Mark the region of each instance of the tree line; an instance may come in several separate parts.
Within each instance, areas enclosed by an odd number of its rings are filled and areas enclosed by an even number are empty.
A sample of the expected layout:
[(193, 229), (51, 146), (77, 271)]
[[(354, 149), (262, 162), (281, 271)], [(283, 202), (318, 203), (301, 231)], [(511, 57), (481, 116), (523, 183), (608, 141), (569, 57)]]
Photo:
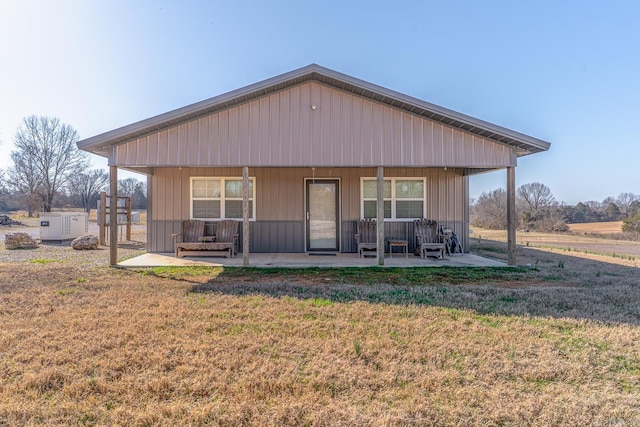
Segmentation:
[[(543, 184), (535, 182), (522, 185), (516, 191), (516, 208), (519, 228), (526, 230), (568, 232), (568, 224), (577, 223), (616, 221), (623, 221), (622, 232), (640, 232), (640, 195), (627, 192), (621, 193), (617, 198), (609, 197), (600, 202), (596, 201), (587, 201), (571, 206), (557, 201), (548, 187)], [(505, 229), (507, 225), (507, 195), (504, 189), (500, 188), (489, 192), (483, 193), (471, 204), (470, 219), (472, 224), (479, 227), (493, 229)]]
[[(82, 208), (87, 212), (96, 207), (100, 192), (109, 190), (109, 174), (103, 169), (90, 169), (89, 154), (81, 151), (76, 146), (79, 136), (74, 128), (61, 122), (56, 118), (37, 116), (30, 116), (23, 119), (14, 137), (15, 150), (11, 151), (10, 156), (13, 165), (5, 171), (0, 170), (0, 212), (26, 210), (30, 218), (40, 212), (50, 212), (54, 208)], [(146, 183), (131, 177), (118, 181), (118, 195), (132, 197), (132, 209), (146, 209), (147, 200)]]

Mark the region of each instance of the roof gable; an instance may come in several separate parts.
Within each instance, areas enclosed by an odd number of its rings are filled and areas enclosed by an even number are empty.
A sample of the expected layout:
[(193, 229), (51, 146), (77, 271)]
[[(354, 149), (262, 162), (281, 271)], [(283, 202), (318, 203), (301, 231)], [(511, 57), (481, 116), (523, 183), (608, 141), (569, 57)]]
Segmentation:
[(515, 158), (509, 146), (361, 96), (311, 80), (261, 97), (144, 135), (115, 146), (110, 163), (125, 168), (164, 167), (239, 167), (243, 166), (274, 167), (315, 166), (320, 167), (422, 167), (499, 168), (515, 164)]
[(107, 156), (111, 147), (184, 123), (224, 110), (309, 81), (314, 81), (382, 103), (411, 114), (423, 117), (483, 138), (498, 142), (514, 148), (516, 155), (521, 156), (548, 150), (550, 146), (548, 142), (444, 108), (314, 64), (196, 103), (77, 142), (79, 148), (103, 156)]

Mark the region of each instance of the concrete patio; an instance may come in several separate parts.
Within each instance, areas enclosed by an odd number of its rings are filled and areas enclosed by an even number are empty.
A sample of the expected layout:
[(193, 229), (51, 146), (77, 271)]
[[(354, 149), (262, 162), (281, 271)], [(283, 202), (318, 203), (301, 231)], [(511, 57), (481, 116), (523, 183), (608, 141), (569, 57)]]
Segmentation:
[[(346, 253), (339, 253), (335, 255), (310, 255), (306, 253), (256, 253), (250, 255), (250, 266), (259, 268), (276, 267), (298, 268), (313, 267), (331, 268), (336, 267), (377, 267), (377, 259), (373, 257), (360, 258), (358, 254)], [(120, 262), (117, 266), (134, 268), (145, 267), (180, 266), (242, 267), (242, 253), (233, 258), (211, 257), (192, 257), (176, 258), (173, 253), (148, 253)], [(472, 254), (445, 256), (444, 259), (428, 258), (423, 259), (412, 254), (406, 258), (400, 254), (396, 254), (391, 258), (386, 256), (384, 267), (441, 267), (445, 266), (456, 267), (506, 267), (506, 263)]]

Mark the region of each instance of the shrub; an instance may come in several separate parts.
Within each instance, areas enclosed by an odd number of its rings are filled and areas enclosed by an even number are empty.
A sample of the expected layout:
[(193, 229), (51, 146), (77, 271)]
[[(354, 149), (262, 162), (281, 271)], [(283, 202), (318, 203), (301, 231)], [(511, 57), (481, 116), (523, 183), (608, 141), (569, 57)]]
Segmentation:
[(622, 232), (640, 232), (640, 211), (636, 211), (633, 215), (627, 218), (623, 221), (622, 228)]

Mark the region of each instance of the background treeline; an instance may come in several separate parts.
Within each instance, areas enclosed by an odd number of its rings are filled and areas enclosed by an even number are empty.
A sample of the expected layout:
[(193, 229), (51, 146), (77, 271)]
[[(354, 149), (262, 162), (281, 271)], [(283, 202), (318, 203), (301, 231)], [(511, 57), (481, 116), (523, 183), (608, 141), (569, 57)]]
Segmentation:
[[(77, 149), (78, 133), (72, 127), (60, 122), (57, 118), (31, 116), (23, 119), (14, 138), (15, 150), (9, 154), (13, 165), (6, 170), (0, 170), (0, 212), (23, 210), (27, 211), (29, 216), (34, 216), (41, 212), (49, 212), (53, 209), (72, 208), (81, 208), (88, 212), (96, 207), (100, 192), (108, 191), (109, 181), (108, 173), (102, 169), (90, 169), (89, 155)], [(146, 182), (130, 177), (118, 181), (118, 195), (131, 197), (133, 209), (147, 209), (147, 193)]]
[[(577, 223), (623, 221), (622, 232), (640, 233), (640, 196), (633, 193), (621, 193), (617, 198), (608, 197), (601, 201), (585, 201), (572, 206), (557, 202), (548, 187), (540, 183), (530, 183), (518, 187), (516, 197), (516, 208), (519, 228), (524, 230), (554, 232), (563, 232), (569, 229), (567, 224)], [(470, 215), (471, 225), (491, 229), (506, 229), (507, 223), (506, 213), (507, 207), (507, 195), (504, 189), (500, 188), (490, 192), (482, 193), (477, 200), (472, 201)]]
[[(44, 211), (40, 198), (36, 195), (21, 192), (6, 185), (5, 173), (0, 170), (0, 209), (0, 213), (7, 213), (20, 210), (27, 211), (31, 208), (31, 216), (35, 216)], [(71, 188), (63, 188), (60, 192), (56, 193), (51, 206), (53, 210), (64, 209), (82, 209), (89, 212), (89, 209), (96, 209), (98, 199), (101, 191), (108, 192), (108, 184), (95, 187), (92, 192), (81, 193)], [(131, 177), (118, 181), (118, 195), (131, 197), (132, 205), (133, 210), (147, 210), (147, 195), (146, 182)], [(97, 168), (99, 172), (104, 173), (108, 181), (108, 175), (106, 171)]]

